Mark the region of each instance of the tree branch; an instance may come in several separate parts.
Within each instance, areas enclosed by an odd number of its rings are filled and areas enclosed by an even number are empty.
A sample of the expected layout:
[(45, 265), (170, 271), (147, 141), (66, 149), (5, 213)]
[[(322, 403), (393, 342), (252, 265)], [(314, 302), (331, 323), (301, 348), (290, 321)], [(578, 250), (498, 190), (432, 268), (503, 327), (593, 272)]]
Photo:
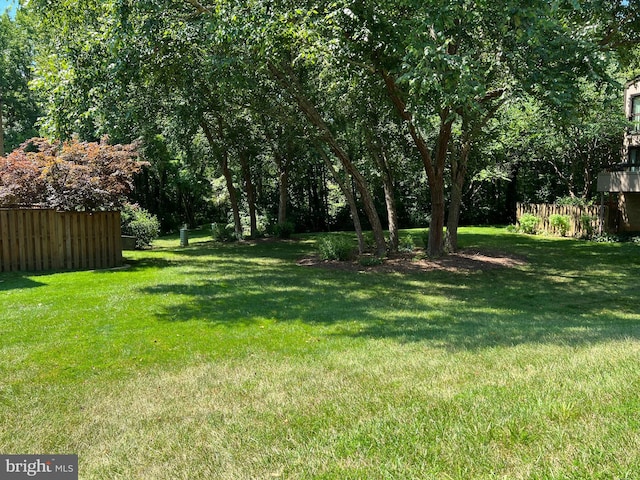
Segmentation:
[(204, 6), (197, 0), (185, 0), (185, 1), (193, 6), (197, 10), (199, 14), (211, 13), (211, 10)]

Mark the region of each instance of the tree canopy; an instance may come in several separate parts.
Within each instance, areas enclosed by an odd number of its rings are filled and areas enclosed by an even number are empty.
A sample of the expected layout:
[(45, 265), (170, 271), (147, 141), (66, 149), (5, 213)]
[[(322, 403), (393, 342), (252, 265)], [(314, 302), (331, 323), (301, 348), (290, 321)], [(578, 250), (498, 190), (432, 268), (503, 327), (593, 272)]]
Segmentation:
[(186, 222), (230, 221), (238, 235), (246, 228), (252, 236), (267, 227), (293, 220), (298, 229), (346, 228), (347, 217), (358, 233), (361, 251), (367, 246), (361, 230), (372, 229), (376, 253), (397, 248), (397, 228), (429, 222), (428, 253), (436, 256), (457, 248), (457, 225), (462, 221), (508, 221), (511, 202), (520, 195), (532, 200), (553, 200), (553, 195), (591, 197), (595, 173), (614, 156), (624, 124), (618, 102), (619, 84), (638, 61), (638, 2), (590, 0), (478, 1), (449, 1), (253, 0), (244, 2), (140, 0), (32, 0), (21, 9), (34, 33), (32, 90), (44, 111), (39, 121), (41, 132), (63, 141), (74, 135), (91, 142), (108, 133), (115, 142), (141, 141), (141, 153), (150, 166), (137, 178), (136, 200), (160, 216), (165, 230)]

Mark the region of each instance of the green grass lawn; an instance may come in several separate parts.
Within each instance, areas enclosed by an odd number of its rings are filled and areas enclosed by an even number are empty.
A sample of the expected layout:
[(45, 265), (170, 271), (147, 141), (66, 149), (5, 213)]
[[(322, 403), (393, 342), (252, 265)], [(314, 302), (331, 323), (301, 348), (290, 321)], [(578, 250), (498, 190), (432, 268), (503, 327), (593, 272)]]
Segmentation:
[(294, 242), (218, 245), (197, 234), (188, 248), (179, 248), (177, 237), (160, 239), (152, 251), (126, 252), (129, 269), (41, 274), (0, 274), (0, 453), (78, 453), (81, 479), (494, 479), (637, 478), (640, 467), (640, 247), (632, 244), (596, 244), (573, 240), (515, 235), (496, 228), (465, 228), (460, 233), (461, 247), (504, 251), (527, 258), (526, 266), (473, 272), (353, 273), (296, 265), (296, 260), (314, 250), (314, 236)]

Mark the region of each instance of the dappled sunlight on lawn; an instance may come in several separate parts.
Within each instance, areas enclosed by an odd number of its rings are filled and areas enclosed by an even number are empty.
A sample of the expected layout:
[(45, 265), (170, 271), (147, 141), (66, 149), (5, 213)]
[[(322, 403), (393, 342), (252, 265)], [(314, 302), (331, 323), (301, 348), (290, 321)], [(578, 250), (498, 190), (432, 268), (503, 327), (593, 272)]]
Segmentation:
[[(326, 334), (350, 337), (393, 339), (402, 342), (418, 342), (449, 349), (472, 349), (527, 343), (581, 344), (640, 336), (640, 314), (620, 313), (639, 300), (633, 280), (637, 271), (634, 263), (619, 258), (625, 250), (602, 248), (602, 255), (594, 259), (590, 250), (599, 246), (582, 242), (513, 237), (506, 238), (502, 246), (527, 257), (528, 262), (507, 267), (473, 272), (441, 271), (397, 273), (374, 272), (360, 273), (295, 266), (291, 245), (204, 245), (191, 251), (174, 250), (174, 260), (181, 273), (172, 277), (174, 281), (143, 288), (140, 293), (173, 298), (156, 317), (161, 321), (173, 322), (200, 321), (214, 327), (254, 324), (270, 319), (286, 328), (286, 322), (300, 322), (327, 327)], [(579, 265), (595, 262), (597, 270), (575, 270)], [(464, 242), (481, 245), (483, 237), (471, 235)], [(614, 303), (621, 307), (617, 314), (605, 313)], [(608, 271), (605, 261), (618, 263)]]

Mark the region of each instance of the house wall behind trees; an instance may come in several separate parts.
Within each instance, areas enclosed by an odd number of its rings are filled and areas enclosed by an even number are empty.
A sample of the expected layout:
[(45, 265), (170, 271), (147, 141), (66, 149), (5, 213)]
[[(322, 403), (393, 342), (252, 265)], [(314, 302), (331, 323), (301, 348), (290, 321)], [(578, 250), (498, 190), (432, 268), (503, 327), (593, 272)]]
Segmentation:
[(620, 215), (620, 219), (619, 230), (626, 232), (635, 232), (640, 231), (640, 193), (620, 192), (618, 199), (618, 207)]

